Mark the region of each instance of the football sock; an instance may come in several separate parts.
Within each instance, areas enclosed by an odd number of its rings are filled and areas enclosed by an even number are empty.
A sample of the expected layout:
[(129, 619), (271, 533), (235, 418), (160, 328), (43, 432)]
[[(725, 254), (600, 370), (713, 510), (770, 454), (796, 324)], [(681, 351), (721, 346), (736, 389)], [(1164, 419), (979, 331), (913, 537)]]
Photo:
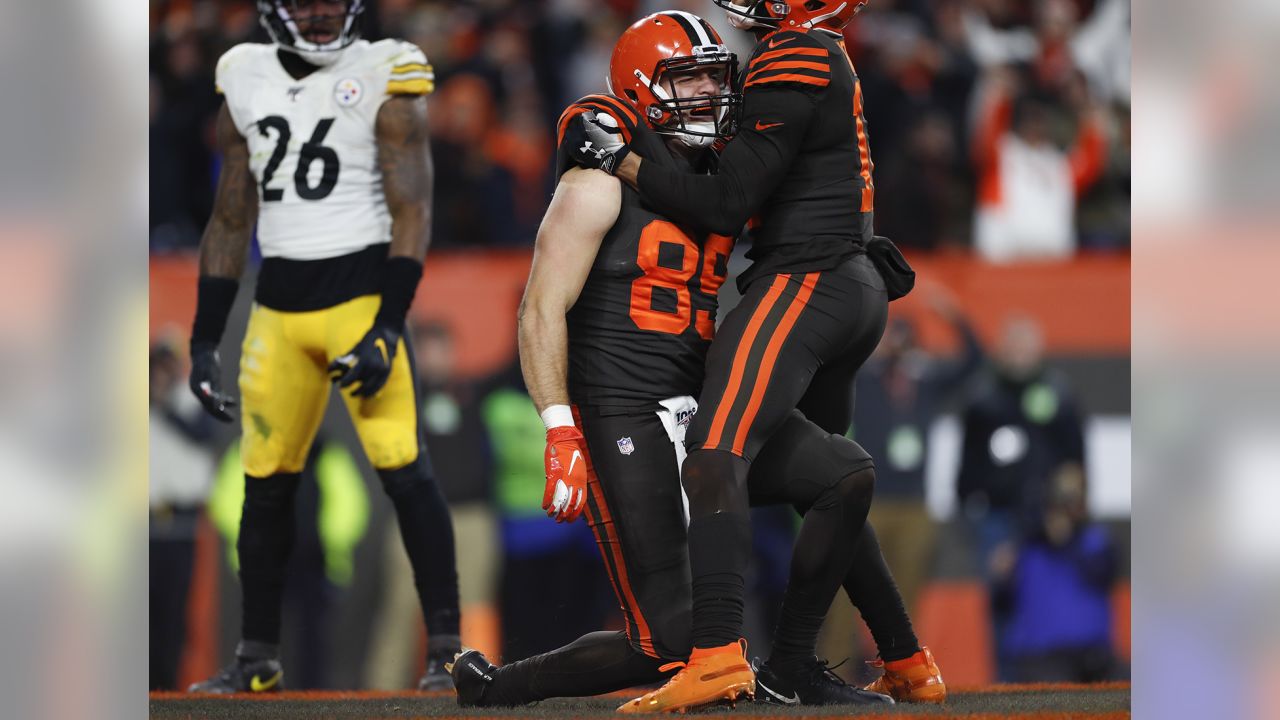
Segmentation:
[(623, 690), (634, 686), (655, 683), (671, 673), (659, 672), (658, 667), (670, 661), (647, 656), (633, 648), (622, 631), (601, 631), (584, 635), (567, 646), (500, 667), (494, 675), (494, 680), (485, 691), (482, 704), (486, 706), (505, 706), (518, 705), (554, 697), (582, 697)]
[(743, 635), (744, 579), (751, 553), (751, 531), (746, 480), (748, 465), (742, 458), (727, 452), (715, 450), (699, 450), (688, 454), (682, 469), (682, 482), (689, 499), (690, 518), (688, 540), (692, 585), (692, 643), (695, 648), (715, 648), (735, 642)]
[(279, 645), (253, 641), (241, 640), (238, 644), (235, 652), (237, 659), (249, 661), (279, 658)]
[(814, 657), (818, 634), (830, 606), (855, 557), (851, 551), (857, 542), (870, 506), (875, 475), (872, 468), (864, 468), (846, 476), (823, 492), (807, 511), (794, 547), (787, 589), (781, 609), (769, 663), (771, 667), (797, 665)]
[(888, 661), (905, 659), (920, 651), (920, 647), (901, 596), (882, 554), (872, 526), (867, 522), (854, 549), (854, 560), (843, 584), (852, 603), (858, 608), (876, 643), (881, 659)]
[(240, 568), (243, 613), (241, 638), (252, 647), (279, 645), (282, 595), (285, 567), (293, 546), (295, 534), (294, 496), (301, 478), (300, 473), (281, 473), (263, 478), (245, 475), (245, 496), (237, 545)]
[(424, 456), (395, 470), (377, 470), (384, 488), (394, 505), (403, 542), (414, 573), (414, 581), (421, 604), (428, 637), (428, 655), (456, 652), (459, 633), (458, 588), (454, 539), (450, 515), (444, 498), (429, 471)]

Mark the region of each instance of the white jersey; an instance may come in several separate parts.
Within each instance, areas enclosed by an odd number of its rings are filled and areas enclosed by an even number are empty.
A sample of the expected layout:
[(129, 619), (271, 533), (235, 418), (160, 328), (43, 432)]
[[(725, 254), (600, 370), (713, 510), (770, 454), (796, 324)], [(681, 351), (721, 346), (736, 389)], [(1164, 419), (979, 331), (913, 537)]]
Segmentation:
[(400, 40), (357, 41), (347, 48), (335, 63), (296, 80), (280, 65), (275, 44), (244, 43), (227, 51), (217, 63), (216, 80), (237, 129), (248, 142), (250, 168), (257, 181), (259, 196), (258, 237), (263, 256), (303, 260), (331, 258), (390, 241), (391, 222), (383, 190), (375, 136), (376, 114), (384, 101), (395, 94), (427, 95), (435, 88), (432, 70), (420, 48)]

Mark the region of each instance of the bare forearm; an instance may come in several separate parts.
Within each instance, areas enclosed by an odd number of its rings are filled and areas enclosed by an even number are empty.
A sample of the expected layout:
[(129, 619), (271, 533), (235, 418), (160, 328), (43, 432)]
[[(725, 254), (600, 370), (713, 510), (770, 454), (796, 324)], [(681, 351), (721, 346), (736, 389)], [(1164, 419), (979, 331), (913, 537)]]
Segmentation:
[(202, 237), (200, 248), (200, 275), (239, 280), (243, 272), (254, 225), (258, 214), (258, 193), (255, 179), (249, 168), (249, 154), (247, 144), (236, 128), (225, 105), (220, 109), (216, 124), (217, 141), (223, 164), (218, 183), (212, 216)]
[(252, 234), (252, 224), (243, 222), (239, 218), (251, 217), (256, 213), (256, 209), (248, 209), (241, 211), (244, 215), (226, 218), (213, 217), (207, 226), (201, 240), (199, 266), (201, 275), (227, 278), (237, 280), (242, 276)]
[(521, 368), (528, 391), (540, 413), (551, 405), (569, 405), (568, 382), (568, 339), (567, 324), (563, 313), (530, 307), (523, 303), (520, 309), (518, 339)]
[(387, 101), (379, 111), (377, 123), (379, 162), (388, 209), (392, 217), (390, 256), (408, 257), (420, 261), (424, 259), (430, 242), (434, 172), (429, 140), (425, 99), (418, 97), (396, 97)]

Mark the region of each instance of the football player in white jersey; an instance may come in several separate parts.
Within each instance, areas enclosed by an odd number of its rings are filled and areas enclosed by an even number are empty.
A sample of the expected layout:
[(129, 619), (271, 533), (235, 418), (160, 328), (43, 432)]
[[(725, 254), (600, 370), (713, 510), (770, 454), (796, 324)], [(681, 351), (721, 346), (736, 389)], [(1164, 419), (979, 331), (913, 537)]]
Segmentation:
[(238, 545), (243, 608), (242, 634), (234, 662), (210, 680), (191, 687), (195, 692), (262, 692), (283, 687), (279, 642), (283, 574), (294, 536), (293, 499), (303, 466), (329, 397), (331, 379), (336, 380), (362, 445), (395, 506), (404, 543), (411, 562), (428, 632), (428, 664), (419, 689), (451, 689), (452, 683), (442, 666), (458, 650), (458, 596), (453, 533), (447, 508), (430, 470), (421, 440), (410, 352), (401, 337), (429, 243), (433, 169), (428, 141), (426, 96), (434, 87), (431, 67), (418, 47), (394, 39), (372, 43), (358, 38), (364, 0), (258, 0), (259, 15), (275, 42), (235, 46), (219, 60), (216, 77), (225, 101), (217, 117), (217, 141), (223, 160), (213, 213), (201, 242), (198, 302), (191, 340), (191, 388), (211, 415), (230, 423), (235, 402), (222, 391), (218, 349), (256, 223), (263, 259), (241, 357), (239, 381), (243, 410), (241, 449), (247, 482)]

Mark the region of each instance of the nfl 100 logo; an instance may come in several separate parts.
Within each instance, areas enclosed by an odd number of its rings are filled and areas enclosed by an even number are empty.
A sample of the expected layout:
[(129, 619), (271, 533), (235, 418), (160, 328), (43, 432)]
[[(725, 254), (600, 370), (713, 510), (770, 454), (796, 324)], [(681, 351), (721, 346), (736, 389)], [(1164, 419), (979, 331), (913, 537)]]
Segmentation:
[(631, 437), (623, 437), (617, 440), (617, 445), (621, 454), (630, 456), (634, 452), (635, 448)]

